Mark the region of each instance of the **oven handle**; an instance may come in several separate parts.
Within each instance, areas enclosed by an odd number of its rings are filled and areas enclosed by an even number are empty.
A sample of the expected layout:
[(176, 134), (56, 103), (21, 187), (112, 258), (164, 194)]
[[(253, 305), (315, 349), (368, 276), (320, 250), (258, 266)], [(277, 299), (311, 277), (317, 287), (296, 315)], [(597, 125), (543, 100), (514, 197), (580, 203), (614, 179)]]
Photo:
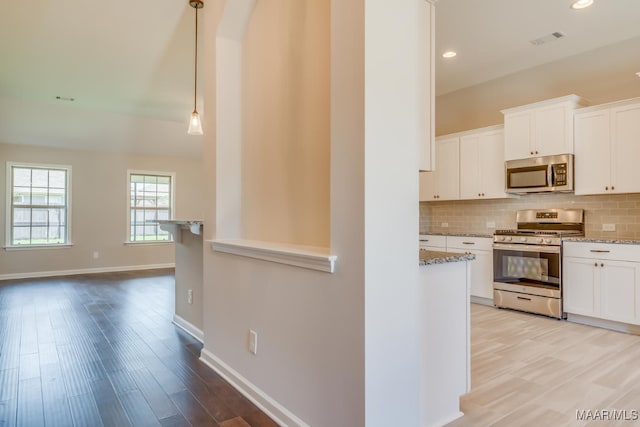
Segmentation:
[(517, 244), (507, 244), (493, 243), (493, 250), (509, 250), (527, 252), (534, 252), (547, 253), (560, 254), (560, 246), (541, 246), (537, 245)]

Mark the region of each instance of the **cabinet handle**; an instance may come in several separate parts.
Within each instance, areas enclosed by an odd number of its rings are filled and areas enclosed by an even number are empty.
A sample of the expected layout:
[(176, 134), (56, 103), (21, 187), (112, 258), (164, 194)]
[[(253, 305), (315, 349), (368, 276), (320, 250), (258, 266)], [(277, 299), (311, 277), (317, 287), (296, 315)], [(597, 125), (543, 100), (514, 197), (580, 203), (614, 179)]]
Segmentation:
[(595, 267), (598, 267), (598, 263), (596, 261), (594, 264)]
[(593, 249), (591, 250), (590, 251), (590, 252), (597, 253), (610, 253), (610, 250), (603, 250)]
[(463, 244), (468, 245), (473, 245), (476, 243), (474, 242), (470, 242), (464, 241), (466, 242), (462, 242)]
[(605, 190), (608, 191), (609, 189), (608, 185), (607, 187), (606, 185)]
[(614, 186), (611, 186), (611, 187), (612, 192), (615, 188)]
[(522, 300), (531, 301), (531, 298), (524, 297), (518, 296), (517, 295), (517, 299)]
[(599, 265), (602, 267), (604, 267), (604, 264), (602, 263)]
[(485, 195), (485, 193), (482, 193), (483, 198)]
[(481, 196), (481, 193), (478, 193), (478, 196)]
[(535, 154), (538, 154), (538, 151), (535, 151)]
[(534, 153), (535, 152), (531, 151), (530, 154), (533, 155)]

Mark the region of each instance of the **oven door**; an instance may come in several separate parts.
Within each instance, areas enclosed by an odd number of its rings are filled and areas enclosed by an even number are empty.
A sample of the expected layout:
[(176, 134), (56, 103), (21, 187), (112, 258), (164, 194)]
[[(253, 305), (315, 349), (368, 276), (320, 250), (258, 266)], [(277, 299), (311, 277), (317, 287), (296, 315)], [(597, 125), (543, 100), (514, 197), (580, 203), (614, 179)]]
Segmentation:
[(559, 246), (542, 246), (522, 244), (503, 244), (495, 243), (493, 247), (493, 253), (494, 265), (493, 269), (494, 283), (494, 289), (510, 291), (557, 298), (561, 298), (561, 255)]

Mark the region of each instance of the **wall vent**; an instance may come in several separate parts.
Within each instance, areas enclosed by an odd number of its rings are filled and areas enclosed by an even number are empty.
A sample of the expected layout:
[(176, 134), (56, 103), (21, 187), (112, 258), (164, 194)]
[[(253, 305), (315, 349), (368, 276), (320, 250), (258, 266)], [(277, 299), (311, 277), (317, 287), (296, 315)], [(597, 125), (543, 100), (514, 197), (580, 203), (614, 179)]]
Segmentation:
[(541, 45), (557, 40), (566, 36), (564, 33), (560, 32), (554, 32), (552, 33), (544, 36), (530, 41), (531, 44), (536, 45), (536, 46)]

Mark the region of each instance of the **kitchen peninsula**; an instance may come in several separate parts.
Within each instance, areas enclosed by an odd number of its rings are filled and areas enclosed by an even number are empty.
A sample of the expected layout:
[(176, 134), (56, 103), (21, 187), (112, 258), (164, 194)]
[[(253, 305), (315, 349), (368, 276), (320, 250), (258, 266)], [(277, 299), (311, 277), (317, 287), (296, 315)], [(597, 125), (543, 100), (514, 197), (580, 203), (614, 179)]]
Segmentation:
[(158, 220), (160, 228), (172, 234), (175, 245), (175, 309), (173, 319), (173, 323), (186, 331), (197, 339), (203, 342), (203, 306), (202, 302), (203, 288), (203, 222), (199, 220)]
[(423, 308), (421, 320), (422, 324), (421, 351), (421, 426), (436, 426), (443, 425), (463, 415), (459, 409), (459, 397), (470, 390), (470, 265), (476, 255), (425, 250), (419, 250), (420, 281), (424, 284), (421, 304)]

